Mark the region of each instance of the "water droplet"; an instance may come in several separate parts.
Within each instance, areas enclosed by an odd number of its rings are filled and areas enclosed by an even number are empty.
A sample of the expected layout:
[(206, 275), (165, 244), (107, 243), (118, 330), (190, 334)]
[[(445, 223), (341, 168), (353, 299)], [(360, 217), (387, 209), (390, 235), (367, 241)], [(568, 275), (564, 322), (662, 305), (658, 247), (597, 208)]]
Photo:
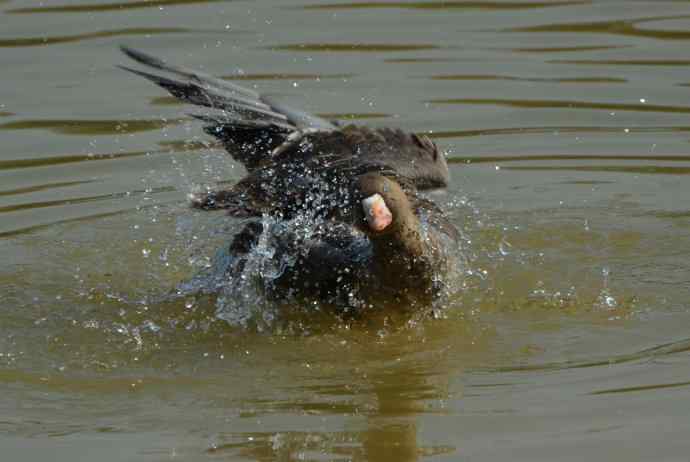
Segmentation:
[(499, 245), (499, 251), (501, 255), (506, 256), (510, 254), (510, 251), (512, 247), (510, 243), (507, 242), (504, 237), (504, 239), (502, 239)]

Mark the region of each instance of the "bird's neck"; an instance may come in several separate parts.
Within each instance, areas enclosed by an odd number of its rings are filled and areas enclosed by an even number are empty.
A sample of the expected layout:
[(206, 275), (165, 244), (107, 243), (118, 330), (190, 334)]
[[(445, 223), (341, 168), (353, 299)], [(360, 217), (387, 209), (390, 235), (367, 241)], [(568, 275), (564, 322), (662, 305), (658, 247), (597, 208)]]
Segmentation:
[(378, 280), (386, 287), (393, 289), (401, 295), (407, 294), (412, 295), (416, 298), (429, 296), (433, 281), (434, 269), (434, 253), (431, 243), (424, 237), (419, 220), (415, 215), (409, 214), (402, 220), (393, 224), (394, 228), (385, 234), (371, 238), (373, 250), (373, 264)]

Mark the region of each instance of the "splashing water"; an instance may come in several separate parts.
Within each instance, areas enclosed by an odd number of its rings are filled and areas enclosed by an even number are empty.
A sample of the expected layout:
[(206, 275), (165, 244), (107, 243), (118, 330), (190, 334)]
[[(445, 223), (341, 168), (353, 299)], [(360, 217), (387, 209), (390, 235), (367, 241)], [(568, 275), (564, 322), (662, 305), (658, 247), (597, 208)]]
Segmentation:
[[(260, 222), (261, 230), (256, 242), (246, 254), (233, 254), (227, 244), (217, 252), (210, 266), (191, 280), (178, 286), (178, 294), (184, 296), (201, 292), (216, 295), (216, 317), (234, 326), (259, 330), (272, 330), (288, 311), (299, 311), (308, 316), (321, 311), (326, 307), (334, 307), (341, 313), (353, 312), (378, 308), (360, 294), (359, 278), (365, 278), (365, 270), (372, 258), (372, 245), (365, 235), (345, 225), (336, 225), (318, 215), (324, 199), (319, 194), (312, 194), (303, 203), (300, 213), (288, 220), (277, 217), (263, 216)], [(327, 280), (336, 276), (339, 287), (325, 300), (317, 296), (305, 298), (298, 288), (284, 290), (287, 284), (304, 269), (305, 261), (313, 257), (309, 252), (323, 243), (334, 230), (348, 233), (348, 242), (344, 252), (349, 257), (348, 266), (326, 266), (327, 275), (314, 274), (312, 268), (307, 269), (314, 280), (312, 284), (318, 288), (320, 275)], [(442, 236), (441, 249), (446, 254), (454, 253), (448, 274), (437, 276), (434, 281), (435, 290), (442, 296), (433, 307), (435, 315), (446, 306), (445, 300), (459, 290), (458, 280), (463, 276), (463, 262), (456, 244), (449, 238)], [(421, 231), (423, 239), (429, 239), (429, 218), (421, 215)]]

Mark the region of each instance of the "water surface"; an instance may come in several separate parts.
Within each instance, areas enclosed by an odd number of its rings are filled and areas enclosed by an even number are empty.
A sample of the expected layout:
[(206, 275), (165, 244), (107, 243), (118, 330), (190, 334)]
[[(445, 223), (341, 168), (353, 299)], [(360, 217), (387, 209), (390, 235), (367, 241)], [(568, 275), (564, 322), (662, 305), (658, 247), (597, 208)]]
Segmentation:
[[(418, 460), (609, 460), (613, 461), (686, 460), (690, 445), (690, 270), (690, 145), (688, 55), (690, 4), (680, 1), (441, 1), (402, 2), (186, 0), (45, 2), (0, 0), (0, 60), (4, 84), (0, 89), (0, 364), (0, 443), (8, 459), (72, 461), (339, 460), (405, 461)], [(254, 329), (217, 314), (214, 297), (179, 295), (175, 287), (202, 271), (240, 225), (221, 215), (190, 211), (185, 196), (206, 185), (237, 181), (244, 173), (189, 115), (193, 108), (173, 102), (162, 90), (115, 67), (126, 60), (117, 49), (123, 43), (281, 97), (326, 117), (375, 126), (390, 125), (429, 135), (447, 152), (454, 182), (447, 193), (435, 196), (463, 233), (464, 277), (438, 318), (343, 320), (307, 308), (288, 322), (266, 321)], [(251, 298), (232, 306), (262, 312)]]

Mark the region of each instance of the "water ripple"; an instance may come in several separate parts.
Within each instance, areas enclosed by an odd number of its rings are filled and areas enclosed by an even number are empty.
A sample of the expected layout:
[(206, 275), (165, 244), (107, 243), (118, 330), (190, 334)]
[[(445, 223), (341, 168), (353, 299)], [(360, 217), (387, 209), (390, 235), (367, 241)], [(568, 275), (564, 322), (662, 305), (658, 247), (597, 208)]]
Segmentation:
[(175, 191), (175, 187), (162, 187), (145, 190), (131, 191), (83, 197), (63, 199), (47, 201), (26, 203), (0, 207), (0, 214), (19, 211), (59, 206), (68, 205), (73, 205), (106, 200), (110, 200), (142, 194), (150, 194)]
[(644, 174), (667, 175), (690, 175), (690, 167), (656, 166), (508, 166), (501, 169), (508, 170), (537, 171), (570, 171), (600, 173), (621, 173)]
[(677, 162), (690, 162), (690, 156), (686, 155), (678, 155), (674, 156), (668, 155), (639, 156), (633, 155), (587, 155), (568, 154), (564, 155), (538, 155), (506, 156), (454, 157), (447, 159), (448, 163), (467, 163), (465, 164), (516, 162), (537, 161), (555, 161), (574, 160), (581, 161), (594, 160), (598, 161), (607, 160), (619, 161), (623, 160), (632, 161), (654, 161)]
[(40, 167), (81, 162), (107, 160), (112, 160), (158, 154), (164, 154), (197, 151), (197, 150), (214, 148), (219, 149), (224, 148), (220, 142), (214, 142), (177, 140), (178, 141), (159, 141), (161, 149), (157, 150), (138, 151), (111, 153), (66, 155), (43, 158), (0, 160), (0, 171), (7, 170)]
[(507, 2), (485, 1), (438, 1), (416, 2), (361, 2), (345, 3), (315, 4), (305, 5), (300, 8), (310, 10), (344, 10), (367, 9), (403, 9), (426, 10), (440, 10), (438, 11), (477, 9), (482, 10), (510, 10), (533, 9), (588, 4), (592, 2), (586, 0), (563, 0), (565, 1), (541, 2)]
[(5, 196), (27, 194), (41, 191), (74, 186), (96, 182), (96, 180), (83, 180), (79, 181), (60, 182), (44, 184), (27, 187), (17, 188), (16, 189), (0, 191), (0, 197)]
[(195, 32), (189, 29), (175, 27), (163, 27), (159, 28), (127, 28), (92, 32), (72, 35), (56, 36), (48, 36), (17, 38), (8, 38), (0, 39), (0, 47), (24, 47), (43, 46), (103, 38), (122, 36), (162, 34), (179, 33), (188, 33)]
[[(384, 63), (408, 64), (419, 63), (438, 63), (457, 62), (462, 60), (458, 58), (444, 58), (442, 57), (438, 58), (418, 57), (413, 58), (400, 58), (384, 59)], [(470, 59), (465, 59), (461, 61), (477, 61)]]
[(589, 65), (601, 65), (624, 66), (669, 66), (673, 67), (680, 66), (690, 66), (690, 60), (676, 59), (618, 59), (596, 60), (562, 60), (549, 60), (545, 63), (552, 64), (566, 64)]
[(352, 78), (357, 75), (353, 73), (329, 74), (314, 74), (292, 73), (248, 73), (239, 75), (238, 74), (223, 76), (221, 78), (228, 80), (246, 81), (261, 80), (317, 80), (315, 81), (326, 79), (343, 79)]
[(301, 44), (276, 45), (265, 47), (267, 49), (281, 51), (306, 52), (392, 52), (411, 51), (430, 50), (442, 48), (434, 44), (404, 44), (382, 43), (303, 43)]
[(330, 120), (354, 120), (371, 119), (386, 118), (393, 117), (393, 114), (383, 113), (319, 113), (318, 116), (325, 119)]
[(523, 100), (491, 98), (451, 98), (447, 99), (435, 99), (427, 101), (433, 104), (458, 105), (492, 105), (522, 108), (536, 109), (541, 108), (552, 109), (556, 108), (579, 109), (586, 109), (616, 111), (655, 112), (674, 113), (690, 113), (690, 107), (682, 106), (657, 105), (641, 103), (637, 104), (623, 103), (610, 103), (562, 100)]
[(6, 13), (19, 14), (50, 13), (77, 13), (88, 12), (90, 13), (99, 12), (120, 11), (134, 9), (150, 8), (205, 3), (215, 3), (229, 0), (140, 0), (138, 1), (98, 4), (65, 5), (47, 6), (18, 8), (7, 10)]
[(89, 120), (67, 119), (32, 119), (26, 120), (16, 121), (0, 124), (0, 130), (34, 130), (41, 129), (64, 135), (102, 135), (125, 134), (161, 129), (168, 126), (180, 124), (188, 119), (130, 120)]
[(643, 391), (656, 390), (670, 388), (674, 388), (690, 386), (690, 381), (686, 381), (684, 382), (667, 383), (659, 384), (641, 385), (635, 386), (625, 387), (606, 389), (595, 391), (588, 393), (591, 395), (596, 395), (613, 394), (634, 392)]
[(690, 339), (684, 339), (678, 341), (664, 344), (630, 353), (598, 359), (575, 361), (568, 361), (537, 364), (531, 364), (494, 368), (490, 371), (499, 372), (512, 372), (545, 371), (586, 368), (602, 366), (608, 366), (632, 362), (690, 351)]
[[(56, 225), (88, 221), (120, 215), (127, 213), (131, 210), (127, 209), (125, 210), (120, 210), (111, 212), (97, 213), (87, 215), (74, 218), (65, 219), (37, 225), (28, 226), (8, 231), (0, 232), (0, 238), (6, 238), (33, 233)], [(147, 208), (153, 206), (139, 206), (139, 209)]]
[(514, 127), (487, 129), (436, 131), (423, 133), (432, 138), (457, 138), (481, 136), (491, 136), (537, 134), (583, 133), (658, 133), (681, 132), (690, 132), (690, 126), (654, 126), (632, 127), (610, 126), (542, 126), (538, 127)]
[(45, 158), (23, 159), (13, 159), (0, 161), (0, 171), (7, 170), (30, 168), (49, 166), (88, 161), (107, 160), (143, 156), (152, 152), (144, 151), (111, 154), (94, 154), (74, 155), (56, 156)]
[(616, 49), (626, 48), (630, 48), (630, 45), (594, 45), (592, 46), (583, 46), (561, 47), (529, 47), (521, 48), (499, 49), (493, 49), (500, 51), (507, 51), (519, 53), (566, 53), (590, 51), (596, 51)]
[(480, 74), (448, 74), (444, 75), (436, 75), (428, 77), (433, 80), (494, 80), (509, 81), (532, 82), (557, 83), (571, 83), (576, 84), (583, 83), (587, 84), (592, 83), (625, 83), (629, 81), (623, 78), (601, 77), (597, 76), (589, 77), (556, 77), (552, 78), (530, 77), (521, 77), (506, 75)]
[(553, 33), (600, 33), (616, 35), (629, 36), (667, 40), (690, 40), (690, 31), (675, 31), (659, 29), (643, 29), (636, 27), (637, 24), (654, 21), (675, 20), (689, 17), (680, 15), (678, 16), (665, 16), (644, 18), (625, 20), (617, 20), (601, 21), (581, 23), (558, 23), (505, 29), (501, 32)]

